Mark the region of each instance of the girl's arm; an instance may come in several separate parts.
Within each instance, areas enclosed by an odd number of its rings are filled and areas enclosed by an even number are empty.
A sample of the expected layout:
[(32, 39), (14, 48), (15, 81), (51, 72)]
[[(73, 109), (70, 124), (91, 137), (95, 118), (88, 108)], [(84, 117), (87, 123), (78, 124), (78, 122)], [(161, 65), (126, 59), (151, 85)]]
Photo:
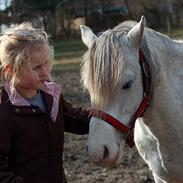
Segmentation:
[(89, 110), (87, 108), (81, 107), (73, 107), (73, 106), (70, 102), (65, 100), (62, 98), (63, 113), (64, 119), (64, 129), (66, 132), (70, 132), (78, 134), (88, 134), (89, 128), (90, 114)]

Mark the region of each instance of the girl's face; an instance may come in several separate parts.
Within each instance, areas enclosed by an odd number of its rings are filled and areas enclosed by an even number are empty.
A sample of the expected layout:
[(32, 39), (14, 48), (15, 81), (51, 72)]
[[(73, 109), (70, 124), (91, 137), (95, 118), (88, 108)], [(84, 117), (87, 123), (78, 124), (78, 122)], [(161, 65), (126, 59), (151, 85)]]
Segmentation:
[(30, 55), (30, 61), (29, 63), (25, 63), (20, 67), (20, 71), (18, 76), (19, 82), (16, 88), (21, 95), (25, 97), (29, 97), (30, 98), (36, 95), (38, 90), (39, 90), (47, 79), (48, 81), (51, 70), (51, 65), (48, 52), (48, 47), (45, 45), (41, 47), (36, 47), (31, 50)]

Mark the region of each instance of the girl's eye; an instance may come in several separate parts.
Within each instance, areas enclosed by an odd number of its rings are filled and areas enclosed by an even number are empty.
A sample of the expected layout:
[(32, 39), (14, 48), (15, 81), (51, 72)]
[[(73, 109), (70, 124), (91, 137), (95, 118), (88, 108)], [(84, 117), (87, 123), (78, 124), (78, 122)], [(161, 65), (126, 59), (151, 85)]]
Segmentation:
[(37, 70), (41, 68), (41, 66), (37, 66), (33, 68), (31, 69), (33, 70)]
[(49, 64), (49, 61), (47, 61), (46, 60), (45, 65)]
[(123, 89), (129, 89), (132, 85), (133, 81), (128, 81), (130, 82), (125, 83), (122, 88)]

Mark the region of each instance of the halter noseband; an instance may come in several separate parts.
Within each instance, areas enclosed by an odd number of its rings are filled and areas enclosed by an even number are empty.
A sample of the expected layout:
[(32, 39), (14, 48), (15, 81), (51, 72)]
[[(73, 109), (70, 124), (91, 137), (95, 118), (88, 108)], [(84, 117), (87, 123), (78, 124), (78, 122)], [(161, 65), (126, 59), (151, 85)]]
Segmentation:
[(125, 125), (117, 119), (112, 116), (108, 114), (103, 111), (95, 109), (90, 109), (90, 114), (94, 117), (96, 117), (108, 123), (117, 129), (121, 132), (125, 134), (125, 138), (126, 142), (129, 146), (131, 148), (135, 145), (134, 140), (134, 136), (133, 131), (135, 124), (135, 122), (138, 117), (142, 117), (145, 111), (148, 107), (149, 103), (151, 99), (152, 93), (152, 75), (150, 66), (146, 59), (142, 49), (140, 49), (139, 52), (139, 62), (142, 70), (144, 93), (143, 99), (134, 115), (133, 116), (130, 121), (130, 125), (129, 127)]

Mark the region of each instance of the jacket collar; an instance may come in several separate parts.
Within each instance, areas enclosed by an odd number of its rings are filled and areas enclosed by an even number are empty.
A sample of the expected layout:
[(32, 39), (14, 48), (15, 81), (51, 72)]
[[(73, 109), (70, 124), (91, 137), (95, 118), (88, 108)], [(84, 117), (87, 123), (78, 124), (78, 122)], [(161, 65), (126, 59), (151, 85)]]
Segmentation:
[[(51, 116), (52, 120), (55, 121), (58, 113), (59, 107), (59, 100), (61, 92), (61, 88), (53, 82), (48, 82), (46, 81), (40, 90), (47, 94), (52, 96), (53, 100), (52, 105), (47, 104), (50, 106)], [(12, 105), (21, 106), (31, 106), (31, 105), (25, 98), (20, 95), (18, 91), (14, 90), (16, 91), (12, 94), (11, 90), (10, 89), (10, 84), (8, 83), (5, 84), (5, 89), (8, 95), (9, 99), (12, 104)]]

